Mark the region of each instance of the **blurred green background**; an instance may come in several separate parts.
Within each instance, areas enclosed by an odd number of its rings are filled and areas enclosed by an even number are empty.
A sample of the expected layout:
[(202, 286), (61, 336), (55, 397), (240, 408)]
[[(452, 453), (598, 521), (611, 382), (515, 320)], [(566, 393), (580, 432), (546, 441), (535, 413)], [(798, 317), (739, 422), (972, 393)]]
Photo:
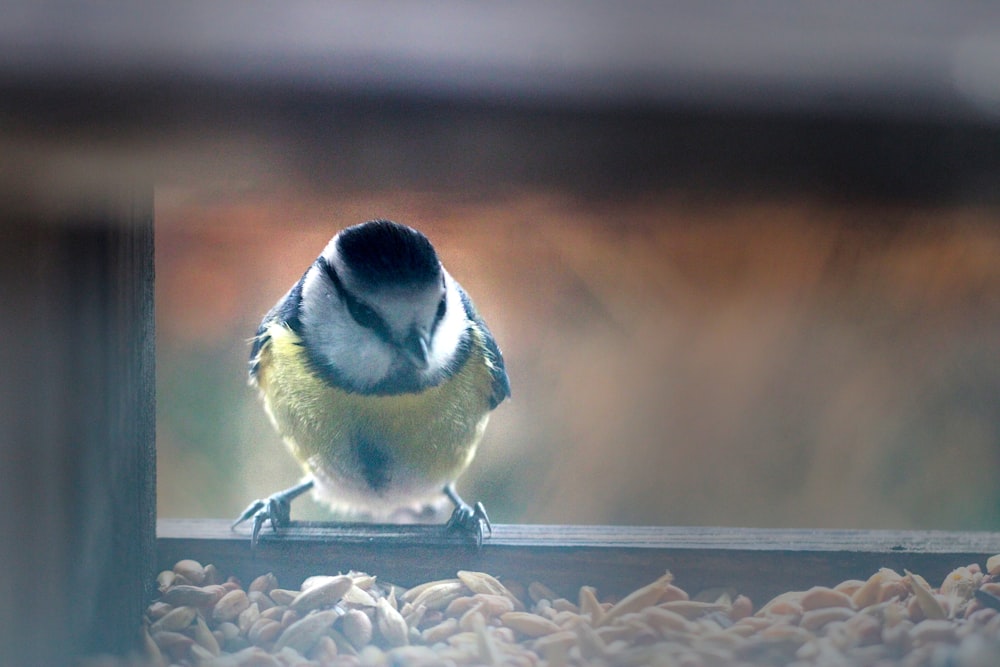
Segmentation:
[[(158, 495), (160, 517), (234, 517), (252, 499), (293, 484), (300, 474), (245, 380), (249, 341), (262, 315), (293, 283), (338, 229), (378, 216), (417, 226), (431, 238), (448, 269), (470, 292), (504, 350), (514, 398), (495, 412), (478, 457), (457, 486), (464, 496), (482, 500), (496, 522), (982, 529), (1000, 529), (1000, 210), (986, 206), (852, 203), (814, 196), (703, 196), (681, 191), (584, 197), (549, 187), (487, 194), (401, 190), (323, 192), (308, 188), (188, 184), (156, 190), (157, 407)], [(292, 508), (298, 518), (331, 518), (309, 498)]]

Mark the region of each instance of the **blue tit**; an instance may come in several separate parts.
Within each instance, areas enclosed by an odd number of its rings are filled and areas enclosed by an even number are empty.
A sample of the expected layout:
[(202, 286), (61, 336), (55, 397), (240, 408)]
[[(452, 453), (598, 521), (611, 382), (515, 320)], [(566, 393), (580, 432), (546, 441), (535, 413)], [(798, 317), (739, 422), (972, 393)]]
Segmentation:
[(456, 506), (447, 526), (468, 531), (479, 545), (490, 524), (481, 502), (471, 508), (456, 493), (454, 483), (473, 459), (492, 411), (511, 394), (500, 348), (464, 289), (443, 267), (431, 242), (418, 230), (387, 220), (374, 220), (339, 231), (286, 295), (265, 315), (251, 346), (250, 383), (258, 389), (268, 416), (307, 475), (301, 484), (252, 503), (233, 525), (253, 518), (252, 541), (255, 545), (265, 520), (276, 530), (290, 521), (290, 501), (311, 489), (315, 497), (343, 517), (384, 521), (403, 508), (429, 507), (447, 497)]

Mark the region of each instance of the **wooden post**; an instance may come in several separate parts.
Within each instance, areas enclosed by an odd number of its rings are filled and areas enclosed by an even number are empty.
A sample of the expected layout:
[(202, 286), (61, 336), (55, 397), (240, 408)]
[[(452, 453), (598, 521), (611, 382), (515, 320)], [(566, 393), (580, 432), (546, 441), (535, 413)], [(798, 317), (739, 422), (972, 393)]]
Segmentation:
[(0, 653), (5, 664), (32, 665), (70, 664), (75, 657), (98, 652), (122, 652), (133, 646), (153, 571), (155, 542), (154, 351), (152, 187), (102, 193), (80, 205), (26, 204), (6, 206), (0, 226), (0, 578), (4, 601), (0, 608)]

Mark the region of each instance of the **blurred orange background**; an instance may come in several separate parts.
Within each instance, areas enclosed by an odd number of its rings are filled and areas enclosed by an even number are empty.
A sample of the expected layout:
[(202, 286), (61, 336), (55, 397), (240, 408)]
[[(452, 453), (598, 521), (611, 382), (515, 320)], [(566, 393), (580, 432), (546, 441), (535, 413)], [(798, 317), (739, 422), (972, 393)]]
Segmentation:
[[(988, 207), (854, 203), (811, 197), (750, 196), (710, 197), (681, 191), (592, 198), (545, 188), (486, 194), (397, 190), (325, 192), (286, 186), (272, 188), (185, 185), (160, 187), (156, 195), (157, 405), (158, 496), (160, 517), (235, 517), (249, 501), (290, 485), (301, 475), (245, 381), (249, 342), (263, 313), (289, 288), (339, 228), (381, 216), (417, 227), (429, 236), (449, 270), (468, 290), (503, 348), (514, 397), (495, 412), (478, 457), (457, 486), (466, 498), (483, 500), (495, 522), (516, 522), (882, 528), (1000, 529), (1000, 211)], [(293, 518), (331, 518), (309, 498), (293, 506)]]

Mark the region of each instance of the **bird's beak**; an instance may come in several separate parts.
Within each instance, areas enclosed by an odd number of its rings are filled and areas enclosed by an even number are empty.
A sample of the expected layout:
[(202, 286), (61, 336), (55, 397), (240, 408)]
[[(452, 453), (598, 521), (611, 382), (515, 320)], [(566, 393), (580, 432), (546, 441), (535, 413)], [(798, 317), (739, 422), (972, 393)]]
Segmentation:
[(428, 359), (429, 349), (429, 336), (427, 332), (417, 329), (413, 329), (404, 341), (402, 347), (403, 352), (412, 364), (419, 370), (426, 370), (429, 365)]

